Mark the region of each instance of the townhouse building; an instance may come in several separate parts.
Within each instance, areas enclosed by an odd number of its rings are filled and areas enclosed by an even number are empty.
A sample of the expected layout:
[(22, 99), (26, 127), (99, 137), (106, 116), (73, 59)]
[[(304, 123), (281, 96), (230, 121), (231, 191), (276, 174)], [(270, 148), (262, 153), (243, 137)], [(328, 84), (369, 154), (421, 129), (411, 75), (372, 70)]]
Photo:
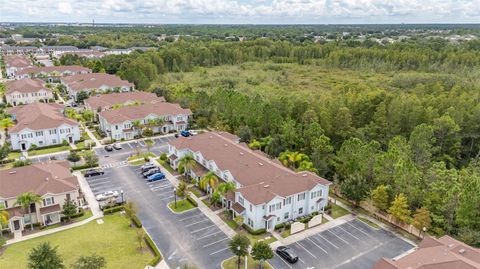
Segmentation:
[(4, 59), (5, 59), (6, 77), (10, 78), (15, 76), (16, 72), (20, 71), (24, 69), (33, 67), (33, 64), (28, 56), (24, 55), (6, 55)]
[(90, 68), (88, 68), (76, 65), (69, 66), (54, 66), (36, 67), (26, 68), (16, 72), (14, 76), (15, 79), (30, 78), (37, 78), (44, 79), (47, 81), (51, 82), (55, 81), (59, 81), (61, 77), (91, 73), (92, 72)]
[(427, 235), (415, 250), (406, 254), (393, 259), (381, 258), (373, 267), (373, 269), (450, 269), (454, 268), (459, 269), (471, 269), (480, 268), (480, 249), (472, 247), (447, 235), (443, 236), (438, 239)]
[(270, 231), (277, 225), (316, 212), (323, 212), (328, 202), (328, 193), (331, 182), (311, 172), (295, 172), (283, 166), (278, 160), (269, 158), (263, 153), (249, 149), (247, 145), (239, 142), (238, 136), (223, 132), (208, 132), (187, 138), (181, 137), (169, 143), (169, 151), (168, 155), (173, 168), (178, 169), (179, 159), (188, 154), (192, 154), (198, 164), (189, 172), (193, 178), (199, 179), (210, 170), (223, 182), (233, 182), (237, 188), (232, 192), (228, 193), (224, 199), (228, 208), (236, 215), (243, 215), (244, 223), (255, 230), (264, 228)]
[(99, 94), (95, 96), (92, 96), (85, 100), (84, 99), (85, 108), (92, 111), (95, 115), (99, 112), (108, 110), (112, 108), (124, 106), (128, 106), (138, 104), (145, 104), (152, 103), (150, 104), (165, 102), (164, 96), (158, 97), (153, 93), (141, 91), (134, 91), (132, 92), (124, 92), (104, 94)]
[[(108, 135), (112, 139), (116, 140), (125, 139), (125, 140), (132, 139), (137, 135), (141, 134), (142, 130), (149, 128), (155, 133), (167, 133), (173, 131), (181, 131), (187, 128), (189, 118), (193, 113), (188, 109), (184, 109), (178, 104), (161, 102), (159, 103), (151, 103), (140, 105), (127, 106), (116, 109), (112, 109), (100, 112), (99, 117), (100, 129)], [(158, 119), (162, 120), (159, 124), (151, 123)], [(140, 126), (134, 126), (137, 122)]]
[(6, 86), (5, 98), (7, 103), (14, 106), (25, 104), (29, 104), (37, 102), (42, 102), (47, 103), (51, 99), (53, 99), (53, 95), (52, 91), (45, 86), (45, 82), (41, 80), (37, 79), (31, 79), (27, 78), (23, 79), (11, 81), (7, 81)]
[(61, 83), (65, 85), (68, 93), (71, 98), (77, 99), (77, 94), (82, 91), (90, 94), (95, 92), (102, 93), (109, 91), (113, 91), (126, 92), (134, 90), (134, 84), (122, 79), (118, 76), (102, 73), (92, 73), (88, 74), (83, 74), (64, 77), (61, 78)]
[(7, 109), (7, 113), (11, 114), (12, 118), (16, 123), (13, 127), (9, 129), (11, 146), (13, 150), (19, 150), (26, 151), (33, 145), (40, 147), (62, 144), (64, 140), (70, 143), (80, 140), (81, 134), (78, 122), (64, 116), (64, 106), (54, 103), (33, 103)]
[[(24, 231), (30, 223), (46, 226), (61, 222), (63, 204), (68, 200), (73, 201), (77, 206), (81, 206), (85, 204), (84, 198), (81, 192), (77, 178), (70, 171), (68, 161), (49, 161), (44, 163), (38, 163), (27, 166), (4, 170), (0, 170), (0, 202), (9, 214), (8, 224), (7, 226), (12, 233)], [(31, 217), (27, 210), (17, 203), (17, 197), (26, 192), (31, 192), (40, 196), (42, 201), (30, 204), (31, 213)]]

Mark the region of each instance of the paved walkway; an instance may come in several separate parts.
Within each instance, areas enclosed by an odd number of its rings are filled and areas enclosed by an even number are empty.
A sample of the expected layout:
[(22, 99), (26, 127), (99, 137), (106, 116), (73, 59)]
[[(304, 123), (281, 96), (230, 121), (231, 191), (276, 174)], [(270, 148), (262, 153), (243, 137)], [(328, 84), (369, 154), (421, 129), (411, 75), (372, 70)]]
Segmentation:
[(96, 143), (96, 147), (101, 147), (102, 144), (100, 142), (90, 130), (81, 122), (80, 123), (80, 124), (84, 130), (90, 138), (90, 140), (94, 141)]
[[(194, 199), (197, 203), (198, 205), (198, 209), (203, 213), (221, 230), (229, 237), (232, 238), (236, 233), (216, 214), (208, 207), (196, 196), (192, 193), (190, 191), (190, 197)], [(166, 177), (174, 186), (178, 186), (179, 182), (179, 180), (174, 176), (165, 168), (162, 166), (162, 170), (166, 176)]]

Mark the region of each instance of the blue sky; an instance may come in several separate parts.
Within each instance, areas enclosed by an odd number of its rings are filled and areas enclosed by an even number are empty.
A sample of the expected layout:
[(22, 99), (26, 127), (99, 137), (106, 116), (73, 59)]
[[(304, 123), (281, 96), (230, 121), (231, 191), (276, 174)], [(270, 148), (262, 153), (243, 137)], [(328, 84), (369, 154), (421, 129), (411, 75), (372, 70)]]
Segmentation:
[(89, 22), (93, 19), (99, 23), (186, 23), (257, 24), (270, 23), (274, 24), (359, 23), (480, 23), (480, 0), (420, 0), (416, 1), (408, 0), (66, 0), (62, 1), (50, 0), (1, 0), (0, 21), (31, 22)]

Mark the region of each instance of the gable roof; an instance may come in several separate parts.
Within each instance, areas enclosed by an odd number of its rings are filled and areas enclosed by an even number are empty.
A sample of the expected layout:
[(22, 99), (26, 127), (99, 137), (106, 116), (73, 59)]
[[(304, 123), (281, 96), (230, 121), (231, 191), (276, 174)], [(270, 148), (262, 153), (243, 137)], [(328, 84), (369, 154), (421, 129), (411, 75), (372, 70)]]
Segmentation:
[(10, 81), (7, 81), (6, 85), (7, 89), (6, 94), (10, 94), (14, 92), (27, 93), (37, 92), (41, 90), (52, 91), (45, 87), (45, 82), (39, 79), (34, 79), (27, 78), (23, 79)]
[(181, 137), (169, 143), (179, 150), (185, 149), (189, 149), (195, 152), (199, 151), (206, 160), (214, 160), (219, 169), (224, 170), (228, 170), (233, 176), (242, 186), (236, 191), (241, 193), (243, 197), (253, 204), (260, 204), (271, 201), (276, 196), (284, 197), (310, 190), (319, 184), (322, 185), (330, 185), (331, 182), (310, 172), (295, 172), (285, 167), (277, 162), (238, 143), (238, 137), (228, 133), (222, 132), (208, 132), (191, 137)]
[(90, 97), (84, 101), (84, 102), (94, 110), (97, 110), (99, 107), (104, 108), (108, 108), (114, 105), (119, 104), (123, 104), (127, 102), (133, 102), (138, 101), (144, 103), (152, 103), (165, 102), (164, 96), (158, 97), (153, 93), (141, 91), (134, 91), (132, 92), (126, 92), (103, 94), (98, 94), (100, 95)]
[(417, 249), (411, 253), (396, 260), (387, 259), (383, 258), (374, 265), (373, 269), (449, 269), (453, 268), (458, 269), (471, 269), (480, 268), (480, 250), (469, 246), (449, 236), (444, 236), (438, 239), (428, 236), (426, 236)]
[(117, 76), (104, 73), (91, 73), (87, 74), (81, 74), (69, 76), (62, 78), (63, 83), (68, 85), (73, 91), (81, 91), (86, 89), (90, 89), (99, 88), (103, 86), (107, 86), (111, 88), (122, 87), (134, 87), (134, 84), (122, 79)]
[(9, 56), (5, 56), (5, 64), (8, 69), (8, 67), (12, 67), (23, 68), (33, 66), (32, 62), (31, 61), (27, 56), (23, 55), (7, 55)]
[(138, 120), (143, 119), (149, 115), (154, 114), (158, 116), (177, 115), (191, 115), (192, 113), (190, 109), (184, 109), (178, 104), (162, 102), (163, 103), (147, 104), (132, 106), (128, 106), (113, 110), (108, 110), (99, 113), (100, 117), (104, 118), (107, 122), (111, 124), (120, 123), (129, 120)]
[(4, 170), (0, 170), (0, 197), (5, 198), (13, 198), (25, 192), (32, 192), (41, 196), (48, 193), (57, 194), (77, 190), (79, 187), (78, 181), (76, 177), (72, 175), (69, 169), (69, 165), (67, 161), (50, 161), (45, 163), (38, 163), (27, 166)]
[(7, 110), (8, 113), (15, 115), (17, 123), (16, 125), (12, 127), (9, 131), (13, 133), (21, 131), (27, 128), (33, 130), (38, 130), (54, 128), (58, 127), (63, 124), (67, 124), (72, 126), (79, 125), (76, 121), (66, 117), (62, 114), (64, 106), (58, 104), (40, 103), (33, 103), (31, 104), (23, 105), (14, 107)]
[(72, 65), (68, 66), (54, 66), (36, 67), (26, 68), (15, 73), (18, 75), (31, 74), (45, 73), (60, 72), (58, 73), (70, 72), (74, 73), (79, 72), (86, 72), (91, 73), (91, 69), (89, 68), (76, 65)]

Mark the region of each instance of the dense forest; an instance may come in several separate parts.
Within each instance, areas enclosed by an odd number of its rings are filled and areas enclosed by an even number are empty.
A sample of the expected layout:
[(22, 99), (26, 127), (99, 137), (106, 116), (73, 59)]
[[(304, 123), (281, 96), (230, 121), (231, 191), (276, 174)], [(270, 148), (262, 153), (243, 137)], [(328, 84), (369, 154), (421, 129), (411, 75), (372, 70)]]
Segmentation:
[(403, 200), (409, 206), (398, 219), (408, 222), (417, 220), (426, 213), (428, 221), (422, 222), (433, 235), (451, 234), (472, 245), (480, 246), (480, 88), (479, 83), (480, 41), (471, 41), (455, 45), (441, 40), (411, 40), (383, 46), (374, 42), (340, 41), (323, 44), (303, 43), (265, 39), (237, 42), (201, 41), (182, 41), (165, 45), (155, 50), (93, 60), (69, 56), (61, 57), (59, 64), (82, 64), (100, 72), (115, 73), (135, 83), (139, 89), (156, 92), (169, 100), (190, 107), (194, 112), (196, 126), (223, 129), (237, 134), (252, 147), (261, 149), (273, 157), (302, 156), (291, 161), (291, 168), (311, 170), (333, 181), (343, 195), (353, 201), (372, 200), (379, 210), (389, 211), (390, 202)]

